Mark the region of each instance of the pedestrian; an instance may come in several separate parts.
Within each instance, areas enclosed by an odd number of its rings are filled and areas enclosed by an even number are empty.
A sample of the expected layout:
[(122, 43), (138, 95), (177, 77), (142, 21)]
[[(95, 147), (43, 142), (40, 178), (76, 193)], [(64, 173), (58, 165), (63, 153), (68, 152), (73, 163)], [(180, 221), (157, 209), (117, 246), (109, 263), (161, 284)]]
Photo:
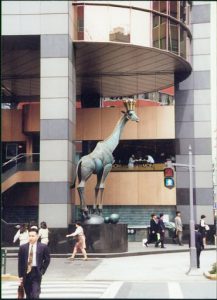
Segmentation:
[[(200, 255), (202, 250), (204, 250), (204, 246), (203, 242), (202, 235), (199, 231), (199, 225), (196, 225), (195, 223), (195, 245), (196, 249), (197, 261), (197, 268), (200, 268)], [(190, 243), (189, 241), (189, 245), (190, 247)]]
[(158, 226), (158, 231), (156, 232), (160, 235), (160, 239), (155, 243), (155, 247), (158, 247), (159, 243), (161, 243), (161, 248), (166, 248), (164, 244), (165, 236), (165, 229), (166, 229), (163, 219), (164, 214), (162, 213), (161, 213), (159, 218), (157, 226)]
[(180, 211), (178, 211), (176, 212), (175, 223), (176, 231), (176, 235), (178, 239), (178, 242), (180, 246), (183, 246), (182, 240), (183, 232), (183, 227), (181, 218), (181, 214)]
[(19, 244), (20, 246), (24, 244), (28, 243), (29, 239), (28, 230), (26, 224), (21, 224), (19, 229), (15, 235), (13, 241), (14, 244), (19, 238)]
[(148, 239), (145, 244), (146, 247), (148, 247), (148, 243), (149, 244), (153, 242), (156, 242), (157, 240), (157, 232), (158, 228), (157, 221), (157, 215), (154, 213), (151, 214), (150, 225), (149, 234)]
[(40, 223), (39, 236), (41, 243), (48, 245), (49, 241), (49, 230), (48, 230), (46, 222), (43, 221)]
[(153, 166), (154, 162), (155, 164), (154, 158), (150, 155), (146, 155), (145, 160), (146, 160), (146, 164), (152, 166)]
[(136, 160), (134, 155), (133, 153), (129, 159), (128, 166), (128, 168), (133, 168), (134, 166), (134, 164)]
[(78, 250), (82, 250), (81, 251), (84, 256), (84, 260), (87, 260), (87, 254), (85, 248), (86, 250), (86, 244), (84, 232), (80, 222), (76, 221), (75, 226), (76, 226), (76, 230), (72, 233), (65, 236), (67, 237), (71, 237), (70, 236), (76, 237), (76, 243), (73, 250), (72, 256), (68, 258), (74, 260), (75, 256), (78, 251)]
[(203, 245), (205, 246), (207, 245), (206, 242), (207, 230), (208, 232), (209, 228), (208, 224), (207, 224), (205, 219), (206, 217), (205, 215), (201, 215), (199, 226), (199, 230), (202, 236), (203, 241)]
[(29, 242), (25, 244), (20, 246), (18, 254), (18, 273), (19, 279), (21, 284), (23, 284), (27, 299), (38, 299), (41, 291), (41, 283), (42, 275), (46, 272), (47, 268), (50, 263), (50, 255), (48, 246), (39, 242), (38, 241), (38, 230), (34, 228), (30, 228), (29, 233)]

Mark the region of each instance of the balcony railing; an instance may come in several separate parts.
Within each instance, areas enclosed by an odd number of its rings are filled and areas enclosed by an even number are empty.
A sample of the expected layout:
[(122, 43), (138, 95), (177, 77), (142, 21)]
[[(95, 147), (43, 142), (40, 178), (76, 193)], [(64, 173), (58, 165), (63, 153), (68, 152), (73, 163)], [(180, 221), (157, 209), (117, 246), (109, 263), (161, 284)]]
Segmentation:
[(19, 171), (38, 171), (39, 169), (39, 160), (40, 154), (38, 153), (21, 153), (3, 164), (2, 167), (2, 182), (3, 182), (8, 178), (14, 174)]

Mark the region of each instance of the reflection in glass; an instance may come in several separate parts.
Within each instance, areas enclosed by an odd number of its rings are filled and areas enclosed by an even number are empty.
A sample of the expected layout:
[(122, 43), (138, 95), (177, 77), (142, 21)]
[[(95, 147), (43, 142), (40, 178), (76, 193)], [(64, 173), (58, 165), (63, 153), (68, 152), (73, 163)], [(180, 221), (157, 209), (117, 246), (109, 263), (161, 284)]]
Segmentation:
[(179, 54), (178, 43), (178, 31), (179, 27), (178, 24), (172, 21), (169, 21), (169, 35), (168, 50), (176, 54)]
[(129, 43), (130, 41), (130, 11), (129, 9), (125, 9), (110, 7), (109, 10), (109, 40), (112, 41)]
[(167, 23), (167, 19), (165, 17), (159, 16), (153, 14), (153, 46), (157, 48), (163, 49), (167, 49), (166, 42)]
[(178, 19), (178, 10), (179, 2), (177, 1), (169, 1), (169, 14), (175, 18)]
[(79, 40), (83, 40), (84, 38), (84, 6), (82, 5), (80, 6), (75, 7), (74, 11), (74, 15), (75, 23), (76, 24), (75, 27), (74, 33), (75, 39)]
[(187, 34), (185, 30), (181, 27), (180, 30), (180, 56), (181, 56), (186, 59), (186, 44)]

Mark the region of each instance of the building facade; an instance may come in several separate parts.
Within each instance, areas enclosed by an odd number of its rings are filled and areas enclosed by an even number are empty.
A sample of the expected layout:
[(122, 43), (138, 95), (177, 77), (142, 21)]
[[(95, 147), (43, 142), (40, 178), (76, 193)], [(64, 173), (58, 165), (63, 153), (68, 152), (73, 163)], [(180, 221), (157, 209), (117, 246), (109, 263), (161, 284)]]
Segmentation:
[[(194, 189), (195, 219), (198, 223), (201, 214), (205, 214), (210, 225), (214, 223), (213, 203), (216, 196), (216, 63), (216, 3), (203, 1), (109, 1), (2, 1), (2, 123), (3, 177), (2, 181), (3, 217), (7, 222), (46, 221), (50, 228), (65, 230), (72, 221), (79, 216), (79, 202), (77, 190), (71, 188), (75, 175), (76, 164), (80, 156), (88, 153), (98, 140), (102, 140), (110, 134), (121, 115), (122, 107), (115, 106), (115, 98), (132, 97), (138, 100), (137, 113), (140, 118), (138, 125), (128, 123), (115, 154), (116, 163), (107, 180), (104, 195), (104, 215), (114, 212), (120, 213), (121, 221), (133, 225), (147, 225), (152, 212), (164, 212), (172, 222), (177, 210), (181, 210), (185, 225), (189, 223), (189, 175), (186, 169), (176, 167), (176, 186), (172, 189), (164, 188), (163, 173), (165, 159), (169, 157), (177, 163), (188, 163), (188, 147), (192, 146), (194, 166)], [(138, 157), (153, 153), (156, 161), (154, 169), (138, 166), (133, 171), (126, 168), (127, 160), (133, 152)], [(144, 101), (140, 95), (154, 94), (174, 85), (174, 101), (165, 101), (154, 106), (154, 95), (150, 106), (143, 105)], [(88, 206), (93, 204), (95, 179), (93, 176), (87, 185)], [(115, 107), (104, 107), (102, 102), (111, 98)]]

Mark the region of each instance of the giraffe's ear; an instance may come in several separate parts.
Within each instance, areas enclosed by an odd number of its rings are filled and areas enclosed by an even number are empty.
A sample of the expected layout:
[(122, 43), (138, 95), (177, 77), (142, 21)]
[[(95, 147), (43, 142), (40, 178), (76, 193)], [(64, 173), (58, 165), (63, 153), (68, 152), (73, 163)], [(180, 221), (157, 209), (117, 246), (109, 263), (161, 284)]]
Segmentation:
[(124, 111), (120, 111), (124, 114), (127, 112)]

